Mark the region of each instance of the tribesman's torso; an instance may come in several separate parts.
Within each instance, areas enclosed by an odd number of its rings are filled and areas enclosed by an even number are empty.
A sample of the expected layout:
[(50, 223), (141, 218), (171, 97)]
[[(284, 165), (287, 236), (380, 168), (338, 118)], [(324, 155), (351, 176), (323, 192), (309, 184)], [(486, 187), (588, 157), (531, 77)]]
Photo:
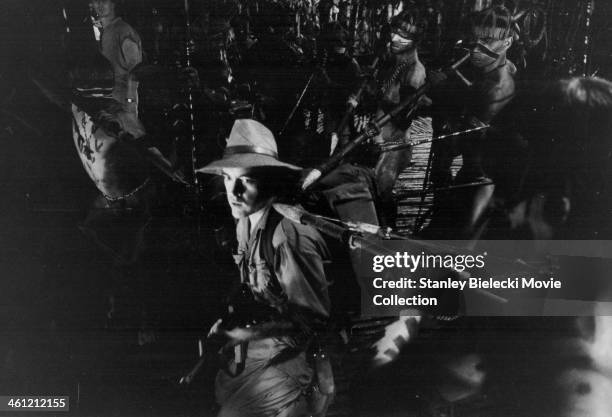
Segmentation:
[(515, 90), (514, 75), (516, 72), (516, 68), (512, 62), (507, 61), (495, 70), (488, 74), (482, 79), (475, 82), (473, 88), (474, 100), (467, 104), (468, 111), (485, 123), (490, 122), (510, 101), (513, 98)]
[[(390, 111), (398, 105), (402, 100), (406, 98), (420, 87), (425, 84), (426, 74), (425, 67), (420, 61), (417, 54), (406, 60), (399, 59), (382, 69), (379, 79), (379, 85), (377, 117)], [(409, 127), (411, 121), (398, 117), (382, 129), (382, 137), (384, 141), (393, 140), (395, 136), (399, 135)]]
[(407, 60), (397, 60), (382, 71), (380, 78), (380, 97), (382, 106), (388, 105), (397, 106), (406, 95), (405, 90), (410, 94), (410, 89), (415, 90), (422, 86), (425, 82), (426, 73), (425, 68), (417, 56)]
[(514, 96), (515, 90), (514, 74), (516, 73), (516, 68), (512, 62), (508, 61), (486, 74), (471, 74), (469, 70), (461, 73), (472, 83), (469, 87), (461, 81), (454, 79), (449, 79), (433, 90), (431, 96), (434, 102), (434, 107), (433, 111), (434, 117), (433, 123), (436, 134), (442, 134), (444, 129), (454, 131), (469, 128), (470, 119), (476, 118), (480, 122), (489, 123), (511, 100)]

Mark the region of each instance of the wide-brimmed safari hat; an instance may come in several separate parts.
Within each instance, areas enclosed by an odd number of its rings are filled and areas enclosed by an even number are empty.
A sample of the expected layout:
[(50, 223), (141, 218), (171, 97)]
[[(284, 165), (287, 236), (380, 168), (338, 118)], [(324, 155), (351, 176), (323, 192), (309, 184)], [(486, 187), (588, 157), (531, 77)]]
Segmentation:
[(220, 174), (222, 169), (227, 168), (279, 167), (294, 170), (301, 170), (300, 167), (283, 162), (278, 159), (278, 152), (276, 142), (272, 132), (262, 124), (254, 120), (248, 119), (239, 119), (234, 122), (224, 153), (223, 158), (196, 170), (201, 173)]

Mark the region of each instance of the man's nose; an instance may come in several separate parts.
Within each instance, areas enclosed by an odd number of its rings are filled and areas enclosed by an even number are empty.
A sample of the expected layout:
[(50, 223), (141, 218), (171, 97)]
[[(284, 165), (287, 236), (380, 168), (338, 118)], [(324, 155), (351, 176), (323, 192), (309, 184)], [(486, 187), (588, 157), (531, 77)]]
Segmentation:
[(244, 186), (241, 180), (237, 179), (232, 182), (230, 191), (233, 195), (238, 196), (242, 195), (244, 191)]

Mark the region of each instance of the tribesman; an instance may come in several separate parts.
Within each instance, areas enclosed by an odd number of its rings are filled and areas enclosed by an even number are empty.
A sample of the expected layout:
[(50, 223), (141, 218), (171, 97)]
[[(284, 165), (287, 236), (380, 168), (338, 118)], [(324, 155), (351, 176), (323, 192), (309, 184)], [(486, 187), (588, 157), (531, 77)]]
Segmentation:
[(357, 85), (361, 71), (359, 63), (348, 53), (349, 33), (339, 22), (331, 22), (323, 26), (318, 42), (322, 52), (324, 65), (321, 69), (317, 92), (317, 99), (322, 108), (324, 115), (324, 134), (331, 139), (331, 153), (340, 142), (344, 144), (348, 141), (352, 123), (342, 128), (342, 132), (337, 131), (347, 107), (346, 100)]
[[(445, 80), (432, 92), (434, 137), (487, 126), (511, 100), (515, 92), (514, 76), (517, 68), (507, 59), (506, 54), (513, 42), (515, 32), (511, 13), (504, 7), (496, 6), (475, 14), (471, 26), (471, 37), (469, 65), (459, 77)], [(455, 138), (433, 143), (432, 150), (431, 180), (435, 188), (446, 188), (458, 185), (471, 185), (460, 190), (438, 191), (434, 196), (434, 211), (429, 233), (442, 233), (443, 238), (450, 232), (459, 232), (462, 237), (469, 238), (473, 236), (493, 193), (493, 186), (483, 168), (482, 159), (482, 147), (486, 134), (486, 130), (475, 131)], [(454, 179), (450, 169), (454, 158), (460, 155), (463, 159), (462, 167)]]
[[(425, 68), (419, 59), (417, 47), (423, 30), (424, 24), (417, 10), (413, 9), (403, 11), (392, 19), (390, 26), (390, 38), (389, 51), (391, 55), (389, 60), (383, 64), (380, 74), (380, 81), (377, 94), (378, 106), (376, 117), (383, 115), (391, 110), (425, 83), (426, 73)], [(396, 215), (396, 206), (393, 192), (393, 187), (401, 171), (410, 164), (412, 152), (410, 148), (401, 151), (382, 153), (378, 158), (375, 168), (376, 185), (383, 210), (383, 217), (387, 225), (393, 226)], [(375, 140), (379, 143), (402, 140), (410, 127), (412, 119), (404, 117), (397, 117), (381, 128), (381, 133)]]
[[(341, 219), (347, 221), (358, 221), (394, 227), (396, 208), (393, 187), (400, 172), (411, 163), (411, 148), (397, 152), (377, 153), (366, 148), (366, 152), (354, 153), (349, 156), (347, 162), (322, 178), (320, 184), (325, 190), (326, 197)], [(390, 57), (382, 66), (380, 82), (368, 85), (365, 92), (369, 96), (375, 96), (375, 119), (392, 110), (425, 83), (425, 69), (418, 56), (417, 47), (419, 36), (422, 32), (423, 24), (416, 11), (404, 11), (391, 20), (389, 44)], [(405, 136), (412, 119), (398, 116), (382, 127), (380, 133), (374, 140), (379, 144), (389, 141), (401, 140)], [(353, 108), (358, 108), (358, 96), (350, 95), (348, 100)], [(373, 196), (377, 196), (378, 203), (375, 209)], [(364, 100), (371, 110), (369, 97)], [(372, 76), (366, 71), (361, 71), (363, 76)], [(344, 129), (339, 135), (347, 134)], [(344, 145), (341, 139), (339, 149)]]
[[(396, 205), (392, 190), (399, 173), (411, 162), (411, 149), (380, 154), (366, 147), (363, 152), (355, 152), (347, 157), (344, 163), (325, 175), (311, 190), (315, 193), (320, 193), (336, 217), (343, 221), (367, 223), (373, 225), (394, 226), (396, 214)], [(391, 53), (390, 57), (382, 66), (380, 87), (369, 82), (365, 93), (375, 98), (376, 118), (393, 109), (404, 99), (425, 83), (425, 69), (418, 57), (417, 45), (423, 25), (416, 11), (404, 11), (392, 20), (389, 49)], [(384, 126), (376, 139), (378, 143), (394, 140), (404, 136), (411, 123), (411, 119), (398, 117)], [(354, 272), (359, 273), (359, 255), (352, 250), (350, 254)], [(355, 109), (359, 104), (355, 95), (350, 95), (349, 101)], [(366, 98), (368, 108), (371, 101)], [(365, 76), (372, 76), (363, 70)]]

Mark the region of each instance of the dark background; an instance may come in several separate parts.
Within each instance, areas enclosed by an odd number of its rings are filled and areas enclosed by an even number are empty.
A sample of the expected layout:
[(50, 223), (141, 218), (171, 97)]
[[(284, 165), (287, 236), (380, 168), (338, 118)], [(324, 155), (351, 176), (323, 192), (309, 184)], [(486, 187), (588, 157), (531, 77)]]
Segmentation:
[[(73, 415), (202, 415), (212, 407), (211, 379), (203, 377), (187, 388), (177, 386), (178, 378), (197, 360), (197, 341), (222, 308), (222, 299), (234, 274), (229, 256), (215, 248), (213, 232), (205, 223), (197, 232), (198, 216), (185, 193), (177, 191), (174, 198), (158, 205), (145, 233), (146, 246), (137, 264), (119, 265), (109, 253), (93, 243), (79, 228), (98, 192), (84, 171), (73, 146), (69, 116), (46, 101), (31, 82), (30, 74), (40, 74), (63, 81), (71, 52), (65, 48), (66, 28), (60, 9), (66, 7), (72, 32), (87, 31), (87, 1), (3, 0), (0, 10), (0, 395), (70, 395)], [(551, 35), (546, 48), (531, 51), (525, 77), (564, 76), (583, 73), (612, 77), (612, 28), (609, 24), (612, 6), (604, 1), (597, 1), (588, 69), (580, 66), (583, 40), (579, 23), (571, 20), (583, 14), (586, 1), (544, 1), (556, 14), (549, 17)], [(145, 0), (127, 2), (124, 15), (142, 34), (146, 50), (151, 4)], [(182, 2), (158, 2), (161, 11), (180, 21)], [(138, 335), (155, 334), (153, 343), (139, 343)], [(207, 7), (204, 3), (194, 6), (194, 18)], [(114, 316), (108, 317), (111, 297), (115, 304)], [(120, 239), (123, 228), (108, 231)], [(576, 26), (576, 33), (566, 34), (565, 28)]]

